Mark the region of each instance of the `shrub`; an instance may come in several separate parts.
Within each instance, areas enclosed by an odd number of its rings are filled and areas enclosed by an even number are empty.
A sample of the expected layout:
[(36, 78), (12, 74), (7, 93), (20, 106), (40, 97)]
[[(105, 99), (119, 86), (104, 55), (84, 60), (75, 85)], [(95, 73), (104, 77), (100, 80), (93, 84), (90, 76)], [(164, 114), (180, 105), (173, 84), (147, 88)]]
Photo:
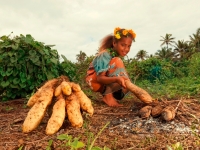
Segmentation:
[(61, 63), (60, 70), (59, 72), (61, 72), (59, 73), (66, 76), (69, 77), (70, 81), (77, 81), (77, 70), (78, 70), (76, 65), (69, 60), (63, 55), (61, 55), (64, 61)]
[(30, 93), (43, 82), (53, 78), (59, 76), (59, 58), (57, 50), (52, 50), (50, 45), (44, 45), (44, 43), (33, 40), (35, 39), (30, 35), (28, 34), (25, 36), (21, 34), (20, 36), (16, 36), (11, 39), (9, 36), (4, 36), (0, 37), (0, 93), (0, 97), (3, 101), (11, 99), (20, 98), (26, 97)]
[(199, 71), (200, 65), (200, 53), (196, 53), (194, 54), (193, 54), (189, 62), (189, 68), (188, 66), (189, 71), (189, 75), (192, 76), (200, 76), (200, 69)]

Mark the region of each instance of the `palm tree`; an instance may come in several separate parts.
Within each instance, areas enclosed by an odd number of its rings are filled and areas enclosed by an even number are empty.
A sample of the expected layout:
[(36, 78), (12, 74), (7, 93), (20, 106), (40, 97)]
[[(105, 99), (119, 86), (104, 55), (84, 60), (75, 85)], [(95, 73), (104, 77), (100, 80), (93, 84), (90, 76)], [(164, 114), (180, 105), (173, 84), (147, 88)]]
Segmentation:
[(200, 52), (200, 28), (198, 28), (196, 32), (196, 33), (191, 36), (189, 36), (190, 38), (190, 42), (193, 46), (195, 48), (195, 52)]
[(152, 54), (151, 54), (147, 57), (150, 58), (156, 57)]
[(85, 61), (87, 55), (83, 52), (81, 50), (80, 53), (76, 55), (76, 59), (79, 63), (83, 63), (81, 62)]
[(174, 53), (171, 48), (169, 49), (168, 49), (165, 47), (164, 46), (161, 50), (157, 50), (156, 54), (155, 52), (156, 57), (162, 59), (166, 59), (171, 60), (173, 58), (174, 54)]
[(138, 51), (138, 52), (135, 57), (136, 57), (137, 60), (145, 60), (145, 58), (148, 58), (148, 55), (146, 51), (145, 50), (142, 50)]
[(175, 57), (179, 59), (186, 59), (188, 58), (195, 52), (193, 48), (192, 49), (193, 45), (192, 45), (187, 41), (182, 40), (178, 40), (177, 44), (175, 41), (175, 50), (174, 48)]
[(161, 36), (163, 38), (159, 41), (163, 41), (161, 45), (161, 46), (165, 44), (166, 44), (168, 50), (168, 45), (174, 46), (172, 44), (174, 43), (174, 39), (176, 38), (172, 37), (172, 34), (166, 34), (165, 37)]

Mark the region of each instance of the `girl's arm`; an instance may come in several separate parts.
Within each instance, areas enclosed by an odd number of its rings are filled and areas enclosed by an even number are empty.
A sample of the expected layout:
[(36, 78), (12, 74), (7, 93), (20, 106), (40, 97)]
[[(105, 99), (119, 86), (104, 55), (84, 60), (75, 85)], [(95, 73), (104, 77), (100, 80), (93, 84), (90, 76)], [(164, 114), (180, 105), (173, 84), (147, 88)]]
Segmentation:
[(125, 80), (129, 79), (127, 77), (123, 76), (108, 77), (107, 77), (105, 72), (100, 73), (102, 74), (97, 75), (97, 81), (102, 84), (106, 84), (117, 83), (121, 85), (122, 87), (126, 88), (125, 81)]

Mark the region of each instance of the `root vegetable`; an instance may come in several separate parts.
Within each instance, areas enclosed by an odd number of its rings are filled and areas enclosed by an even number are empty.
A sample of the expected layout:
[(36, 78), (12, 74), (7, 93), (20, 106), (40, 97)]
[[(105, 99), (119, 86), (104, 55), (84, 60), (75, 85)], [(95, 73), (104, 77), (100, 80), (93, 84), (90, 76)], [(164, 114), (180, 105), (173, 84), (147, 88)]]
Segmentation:
[(83, 123), (83, 120), (82, 115), (80, 111), (80, 104), (75, 94), (71, 93), (71, 95), (67, 96), (66, 101), (66, 106), (68, 118), (70, 122), (73, 127), (82, 127)]
[(35, 94), (30, 97), (27, 103), (27, 106), (31, 107), (36, 103), (39, 98), (43, 93), (44, 89), (49, 88), (53, 88), (57, 82), (57, 79), (54, 79), (50, 80), (43, 85), (43, 86), (39, 88)]
[(22, 130), (24, 133), (28, 133), (37, 128), (40, 123), (45, 115), (45, 114), (48, 108), (50, 118), (49, 119), (47, 124), (46, 131), (45, 131), (47, 135), (51, 135), (57, 132), (63, 124), (66, 114), (69, 121), (73, 127), (82, 127), (83, 125), (83, 120), (82, 113), (81, 115), (82, 110), (87, 112), (91, 116), (93, 115), (94, 111), (91, 101), (84, 93), (81, 89), (80, 85), (73, 82), (70, 82), (65, 76), (61, 76), (61, 77), (54, 79), (50, 80), (43, 85), (38, 90), (29, 100), (27, 104), (26, 105), (31, 107), (26, 117), (22, 126)]
[(80, 85), (73, 82), (70, 82), (70, 83), (72, 90), (73, 91), (77, 92), (81, 91), (81, 89)]
[(55, 96), (57, 97), (58, 96), (62, 93), (61, 86), (62, 85), (58, 85), (55, 90), (54, 95)]
[(65, 99), (64, 99), (62, 94), (60, 94), (57, 98), (57, 100), (54, 106), (53, 107), (53, 111), (51, 116), (47, 124), (46, 130), (46, 134), (49, 135), (51, 135), (55, 133), (59, 130), (62, 125), (64, 121), (66, 112), (65, 111)]
[(86, 94), (81, 90), (77, 92), (74, 92), (74, 93), (79, 101), (80, 102), (80, 106), (82, 110), (88, 113), (89, 113), (90, 116), (92, 116), (94, 112), (94, 109), (92, 105), (91, 100), (86, 96), (88, 95), (84, 95)]
[(170, 120), (174, 119), (175, 115), (175, 110), (173, 106), (168, 106), (164, 108), (161, 115), (162, 115), (162, 118), (167, 121), (171, 121)]
[(160, 115), (162, 113), (163, 107), (160, 105), (156, 105), (158, 106), (153, 107), (151, 113), (152, 117), (156, 117)]
[(25, 119), (24, 123), (23, 124), (22, 129), (24, 133), (27, 133), (35, 129), (39, 125), (45, 114), (47, 108), (51, 103), (53, 95), (54, 90), (53, 89), (53, 88), (49, 86), (44, 89), (43, 90), (42, 94), (37, 101), (29, 111), (26, 118)]
[(127, 89), (131, 91), (136, 97), (145, 103), (147, 103), (147, 104), (152, 102), (152, 98), (146, 91), (141, 88), (137, 86), (130, 82), (132, 81), (128, 80), (125, 80), (125, 82)]
[(148, 118), (150, 116), (152, 108), (152, 106), (146, 106), (144, 107), (139, 110), (139, 114), (141, 117), (142, 118)]
[(72, 92), (71, 87), (69, 83), (69, 82), (64, 81), (61, 83), (61, 87), (63, 94), (65, 94), (67, 96), (71, 94)]

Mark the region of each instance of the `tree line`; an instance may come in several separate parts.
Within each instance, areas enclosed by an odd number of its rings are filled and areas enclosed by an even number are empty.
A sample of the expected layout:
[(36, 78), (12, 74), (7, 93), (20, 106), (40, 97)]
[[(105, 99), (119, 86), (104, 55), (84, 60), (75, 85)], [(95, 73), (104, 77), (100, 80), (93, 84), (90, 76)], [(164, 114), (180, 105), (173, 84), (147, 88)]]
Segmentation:
[[(161, 36), (161, 49), (157, 50), (154, 54), (148, 55), (147, 50), (139, 50), (134, 58), (129, 58), (124, 60), (126, 67), (131, 79), (134, 81), (139, 80), (149, 80), (152, 82), (159, 80), (159, 81), (163, 82), (169, 79), (176, 78), (191, 76), (196, 76), (200, 75), (200, 71), (198, 71), (200, 64), (200, 28), (198, 28), (195, 33), (189, 36), (190, 41), (181, 40), (175, 41), (175, 37), (168, 33), (164, 36)], [(76, 67), (81, 67), (81, 69), (79, 68), (83, 74), (94, 57), (95, 56), (88, 56), (81, 50), (80, 53), (76, 55), (76, 61), (77, 59)]]

